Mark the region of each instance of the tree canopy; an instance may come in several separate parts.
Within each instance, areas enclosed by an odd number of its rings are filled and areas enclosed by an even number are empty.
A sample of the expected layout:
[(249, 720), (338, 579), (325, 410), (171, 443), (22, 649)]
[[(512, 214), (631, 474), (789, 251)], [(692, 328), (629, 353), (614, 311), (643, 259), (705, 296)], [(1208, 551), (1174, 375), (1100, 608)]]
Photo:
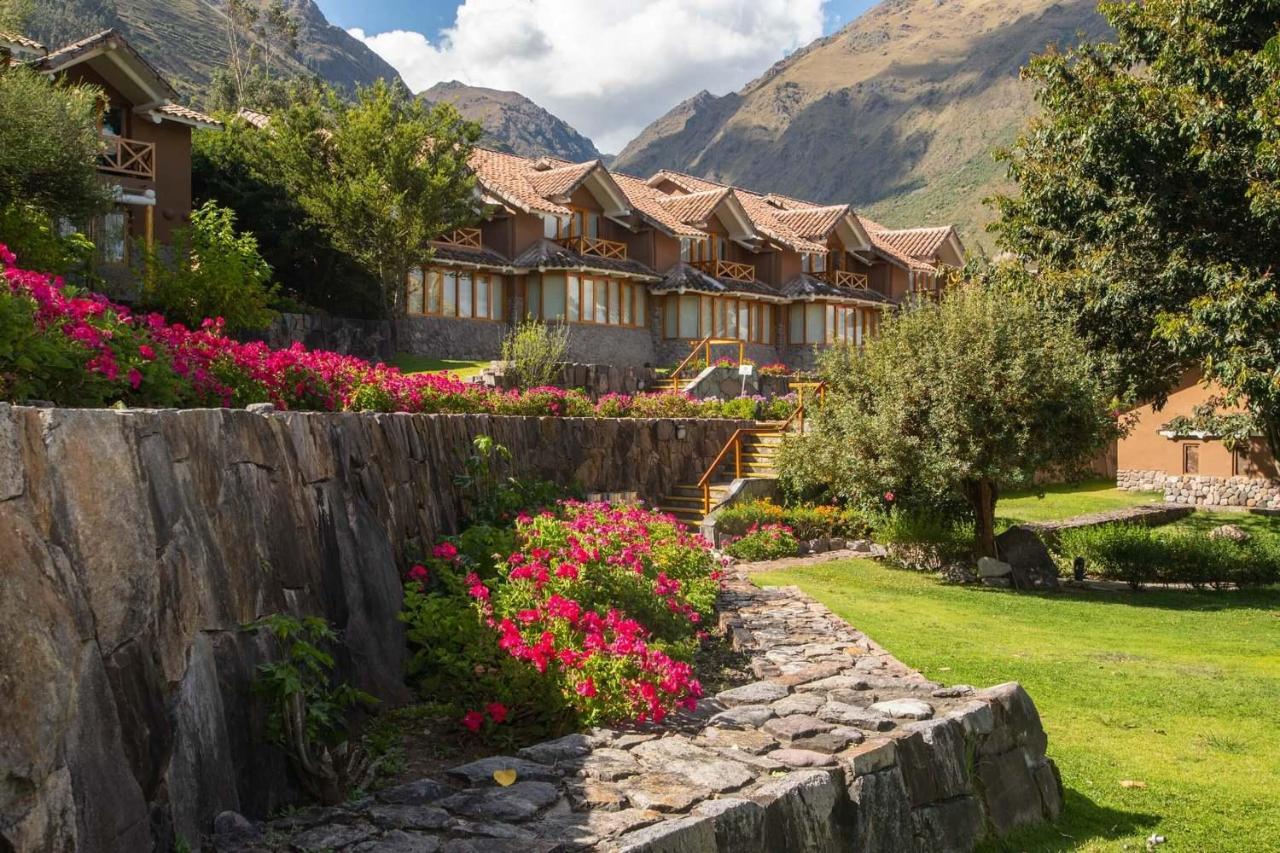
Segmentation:
[(1280, 319), (1273, 266), (1280, 255), (1280, 93), (1279, 0), (1150, 0), (1100, 4), (1115, 33), (1114, 40), (1036, 57), (1023, 74), (1037, 84), (1042, 110), (1005, 155), (1020, 193), (997, 199), (1001, 217), (994, 227), (1002, 247), (1021, 257), (1035, 273), (1026, 280), (1065, 311), (1089, 346), (1107, 389), (1123, 401), (1160, 403), (1188, 370), (1198, 368), (1227, 389), (1227, 402), (1245, 402), (1266, 425), (1274, 448), (1280, 431)]
[(1114, 434), (1115, 423), (1097, 377), (1090, 369), (1082, 343), (1063, 320), (1024, 294), (973, 284), (958, 284), (940, 300), (889, 316), (860, 355), (848, 348), (836, 348), (822, 356), (821, 371), (829, 387), (826, 404), (812, 418), (813, 431), (786, 443), (779, 459), (783, 481), (800, 490), (824, 489), (834, 497), (861, 503), (891, 492), (896, 502), (919, 506), (967, 503), (976, 521), (979, 553), (994, 557), (994, 508), (1001, 489), (1029, 486), (1039, 471), (1077, 465), (1102, 448)]

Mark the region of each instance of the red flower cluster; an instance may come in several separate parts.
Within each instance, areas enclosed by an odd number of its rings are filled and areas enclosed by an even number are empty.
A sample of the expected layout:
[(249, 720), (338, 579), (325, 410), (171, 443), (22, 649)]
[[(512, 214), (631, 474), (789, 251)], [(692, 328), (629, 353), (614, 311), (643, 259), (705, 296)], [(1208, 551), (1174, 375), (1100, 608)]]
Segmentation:
[(461, 721), (464, 727), (474, 733), (478, 733), (485, 723), (486, 717), (495, 724), (501, 724), (507, 719), (508, 709), (501, 703), (493, 702), (485, 705), (484, 711), (470, 710), (464, 714)]
[(687, 660), (702, 620), (712, 607), (720, 577), (706, 543), (682, 530), (671, 517), (640, 508), (563, 501), (555, 512), (517, 519), (517, 540), (520, 548), (499, 567), (500, 577), (490, 586), (474, 573), (466, 578), (468, 590), (499, 637), (500, 648), (545, 675), (558, 679), (566, 701), (577, 709), (588, 723), (631, 717), (638, 721), (661, 721), (674, 707), (694, 708), (703, 691)]

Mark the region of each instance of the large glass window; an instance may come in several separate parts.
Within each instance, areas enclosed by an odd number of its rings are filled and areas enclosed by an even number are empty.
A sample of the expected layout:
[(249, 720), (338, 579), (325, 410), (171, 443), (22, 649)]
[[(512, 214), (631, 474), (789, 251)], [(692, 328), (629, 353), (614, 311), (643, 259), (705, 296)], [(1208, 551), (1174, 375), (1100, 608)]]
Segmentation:
[(692, 339), (697, 338), (699, 325), (699, 297), (691, 295), (681, 295), (679, 299), (679, 320), (678, 337)]
[(495, 320), (502, 319), (505, 279), (501, 275), (478, 271), (443, 268), (413, 268), (409, 273), (406, 285), (406, 306), (409, 314)]
[(692, 295), (668, 296), (664, 316), (664, 333), (666, 337), (696, 340), (709, 336), (770, 344), (774, 337), (773, 325), (774, 321), (773, 305), (757, 301), (733, 298)]
[(792, 305), (789, 311), (789, 342), (796, 345), (833, 344), (838, 343), (860, 346), (872, 335), (875, 312), (857, 307), (831, 304)]
[[(564, 319), (570, 322), (630, 326), (641, 326), (645, 324), (644, 285), (601, 276), (571, 274), (566, 276), (545, 275), (537, 286), (541, 294), (542, 319)], [(531, 282), (530, 304), (535, 305), (533, 294)]]
[(542, 288), (542, 309), (541, 318), (547, 321), (562, 321), (566, 319), (566, 298), (565, 278), (561, 276), (548, 276), (543, 277)]
[(94, 238), (97, 245), (99, 261), (105, 264), (122, 264), (128, 261), (128, 242), (129, 214), (123, 210), (117, 209), (102, 215), (96, 224)]

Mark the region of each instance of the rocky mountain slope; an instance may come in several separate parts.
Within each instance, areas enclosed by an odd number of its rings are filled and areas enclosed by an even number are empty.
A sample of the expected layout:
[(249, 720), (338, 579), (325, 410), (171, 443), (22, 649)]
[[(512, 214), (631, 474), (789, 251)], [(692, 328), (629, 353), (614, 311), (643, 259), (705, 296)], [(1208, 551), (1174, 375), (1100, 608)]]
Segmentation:
[(993, 149), (1009, 143), (1034, 107), (1031, 88), (1017, 77), (1023, 63), (1050, 43), (1071, 44), (1080, 31), (1093, 38), (1107, 31), (1091, 0), (885, 0), (845, 28), (794, 53), (740, 91), (719, 97), (704, 92), (686, 101), (648, 127), (616, 157), (616, 168), (641, 175), (666, 166), (760, 190), (781, 192), (821, 201), (852, 201), (888, 225), (956, 222), (970, 246), (989, 243), (983, 228), (992, 216), (981, 200), (1006, 185), (1003, 168), (990, 157)]
[(421, 93), (420, 97), (431, 102), (448, 102), (457, 107), (464, 117), (479, 123), (486, 131), (483, 143), (506, 152), (524, 156), (552, 155), (576, 162), (598, 159), (601, 155), (592, 142), (569, 125), (519, 93), (471, 86), (455, 81), (439, 82)]
[[(35, 0), (33, 12), (25, 28), (30, 35), (53, 47), (109, 27), (118, 29), (188, 97), (198, 96), (214, 71), (228, 64), (226, 0)], [(301, 24), (296, 53), (277, 59), (293, 74), (315, 74), (343, 89), (369, 84), (380, 78), (400, 80), (398, 73), (368, 47), (329, 22), (312, 0), (286, 0), (286, 5)], [(253, 0), (265, 8), (267, 0)]]

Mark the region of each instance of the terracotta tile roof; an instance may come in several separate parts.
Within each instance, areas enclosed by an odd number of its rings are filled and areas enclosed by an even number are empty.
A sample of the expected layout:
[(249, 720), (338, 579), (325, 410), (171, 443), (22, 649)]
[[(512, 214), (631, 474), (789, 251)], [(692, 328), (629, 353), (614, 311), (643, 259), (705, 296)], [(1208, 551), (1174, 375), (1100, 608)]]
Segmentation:
[(931, 261), (937, 257), (939, 251), (954, 231), (951, 226), (916, 228), (893, 230), (880, 228), (876, 235), (879, 240), (892, 246), (900, 252), (914, 258)]
[(258, 129), (264, 129), (270, 124), (271, 118), (269, 115), (253, 110), (241, 107), (237, 112), (237, 117), (243, 120), (252, 126)]
[(679, 195), (664, 195), (659, 202), (678, 220), (687, 224), (694, 225), (705, 222), (730, 193), (729, 189), (722, 188)]
[[(525, 158), (488, 149), (478, 147), (473, 150), (469, 163), (483, 189), (508, 204), (520, 210), (557, 215), (569, 215), (569, 208), (545, 198), (530, 180), (530, 175), (539, 174), (532, 169), (533, 162)], [(566, 161), (551, 161), (560, 166), (572, 166)]]
[(0, 43), (7, 43), (19, 46), (28, 50), (43, 53), (47, 52), (47, 48), (42, 44), (21, 34), (5, 30), (0, 30)]
[(626, 196), (634, 211), (653, 224), (677, 237), (702, 238), (707, 237), (707, 233), (681, 220), (663, 201), (669, 196), (651, 187), (644, 181), (633, 176), (613, 172), (613, 177)]
[(217, 128), (224, 126), (220, 121), (196, 110), (180, 105), (171, 103), (167, 103), (155, 108), (156, 112), (187, 122)]
[(154, 80), (169, 98), (175, 98), (177, 93), (161, 73), (120, 34), (113, 29), (108, 29), (55, 49), (33, 62), (34, 67), (46, 71), (56, 71), (77, 64), (98, 48), (122, 51), (150, 74)]
[(497, 252), (487, 248), (477, 249), (439, 243), (432, 243), (431, 248), (433, 261), (455, 262), (480, 266), (501, 268), (505, 271), (514, 271), (515, 267), (510, 261)]
[(593, 170), (601, 165), (599, 160), (581, 163), (555, 167), (541, 170), (537, 169), (535, 164), (530, 164), (530, 171), (526, 179), (538, 194), (545, 198), (568, 197)]
[(532, 270), (542, 269), (586, 270), (620, 274), (657, 281), (659, 277), (652, 269), (637, 261), (629, 259), (618, 259), (579, 254), (556, 242), (542, 239), (516, 257), (512, 263), (514, 267)]
[(850, 213), (850, 207), (846, 205), (834, 205), (823, 207), (801, 207), (776, 211), (773, 217), (802, 237), (815, 240), (825, 240), (843, 217)]

